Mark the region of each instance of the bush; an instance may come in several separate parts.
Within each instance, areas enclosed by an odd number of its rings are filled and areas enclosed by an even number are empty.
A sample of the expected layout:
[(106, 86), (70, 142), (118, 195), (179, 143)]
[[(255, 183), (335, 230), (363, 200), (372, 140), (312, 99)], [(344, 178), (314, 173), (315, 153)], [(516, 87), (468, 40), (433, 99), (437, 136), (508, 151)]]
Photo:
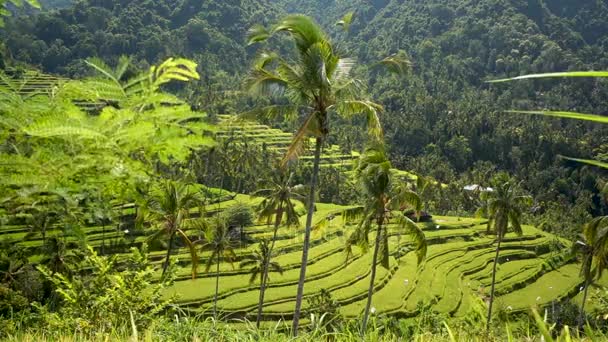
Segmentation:
[(235, 227), (239, 227), (241, 228), (251, 226), (253, 225), (253, 210), (251, 206), (247, 204), (243, 203), (238, 203), (226, 209), (222, 214), (227, 223), (231, 228)]
[(44, 324), (51, 330), (70, 331), (76, 331), (89, 335), (130, 328), (131, 324), (131, 314), (134, 325), (139, 328), (147, 328), (160, 312), (168, 308), (174, 298), (164, 300), (162, 292), (164, 288), (171, 284), (173, 277), (168, 277), (168, 281), (152, 284), (154, 269), (148, 265), (146, 246), (140, 250), (132, 248), (132, 254), (125, 260), (118, 262), (116, 257), (103, 257), (98, 255), (90, 245), (78, 267), (80, 274), (72, 278), (60, 273), (53, 273), (47, 268), (43, 266), (38, 267), (41, 273), (53, 284), (53, 288), (60, 298), (60, 306), (58, 311), (52, 313), (47, 311), (48, 307), (38, 307)]

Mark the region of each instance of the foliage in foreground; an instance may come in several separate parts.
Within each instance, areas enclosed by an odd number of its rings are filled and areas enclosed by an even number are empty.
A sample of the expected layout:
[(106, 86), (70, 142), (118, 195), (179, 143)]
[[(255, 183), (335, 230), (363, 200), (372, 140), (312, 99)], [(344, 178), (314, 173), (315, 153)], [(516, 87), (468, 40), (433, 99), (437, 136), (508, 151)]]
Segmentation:
[[(5, 341), (137, 341), (270, 341), (361, 341), (358, 322), (350, 321), (336, 330), (329, 330), (320, 326), (303, 330), (297, 338), (291, 338), (290, 328), (286, 322), (280, 322), (270, 328), (260, 330), (256, 328), (254, 322), (244, 321), (233, 324), (221, 324), (210, 318), (206, 320), (199, 320), (195, 318), (180, 318), (176, 315), (172, 318), (161, 318), (155, 321), (146, 329), (137, 329), (136, 325), (117, 328), (104, 333), (88, 335), (74, 330), (24, 330), (6, 337)], [(443, 321), (431, 320), (426, 322), (399, 320), (375, 317), (370, 322), (370, 328), (363, 337), (364, 341), (491, 341), (586, 341), (605, 340), (608, 336), (598, 332), (593, 332), (588, 326), (585, 330), (586, 336), (566, 326), (560, 332), (551, 324), (545, 321), (534, 309), (525, 326), (513, 329), (507, 324), (502, 329), (489, 332), (482, 331), (480, 327), (451, 325)], [(126, 316), (124, 322), (128, 325), (131, 320)]]

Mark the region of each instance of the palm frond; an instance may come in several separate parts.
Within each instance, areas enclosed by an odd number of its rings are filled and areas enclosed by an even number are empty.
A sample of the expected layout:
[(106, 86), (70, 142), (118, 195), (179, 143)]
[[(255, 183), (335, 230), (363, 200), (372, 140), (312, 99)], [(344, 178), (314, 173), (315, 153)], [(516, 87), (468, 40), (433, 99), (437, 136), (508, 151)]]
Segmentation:
[(342, 217), (343, 224), (346, 224), (354, 222), (359, 220), (364, 216), (366, 212), (366, 208), (363, 206), (357, 206), (355, 207), (349, 208), (340, 212), (340, 216)]
[(397, 187), (395, 196), (392, 197), (392, 202), (398, 205), (397, 209), (401, 209), (401, 207), (408, 205), (414, 208), (417, 214), (422, 210), (423, 204), (422, 199), (419, 194), (414, 191), (410, 190), (406, 185), (401, 185)]
[(328, 40), (324, 33), (316, 23), (308, 16), (296, 14), (297, 15), (290, 15), (281, 20), (273, 29), (271, 33), (284, 32), (289, 33), (293, 38), (300, 53), (305, 54), (312, 45), (322, 41)]
[(399, 51), (399, 52), (389, 56), (383, 59), (377, 63), (377, 65), (385, 67), (388, 71), (400, 75), (404, 75), (408, 73), (411, 69), (412, 64), (410, 59), (404, 51)]
[(256, 68), (251, 71), (245, 81), (245, 85), (249, 92), (254, 95), (263, 96), (277, 96), (282, 95), (289, 85), (289, 83), (278, 74), (263, 68)]
[(367, 128), (369, 135), (377, 141), (383, 141), (383, 131), (379, 117), (379, 113), (384, 110), (382, 106), (371, 101), (361, 100), (345, 100), (329, 108), (335, 109), (337, 113), (345, 117), (351, 117), (357, 114), (364, 114), (367, 122)]
[(252, 271), (249, 280), (249, 284), (253, 284), (255, 281), (257, 277), (260, 272), (258, 272), (258, 268), (256, 266), (255, 271)]
[(253, 26), (247, 31), (247, 44), (250, 45), (267, 40), (271, 35), (271, 34), (263, 25), (257, 24)]
[(177, 232), (181, 237), (185, 244), (188, 248), (191, 256), (191, 267), (192, 267), (191, 271), (192, 279), (196, 279), (198, 266), (198, 261), (199, 261), (195, 246), (185, 233), (180, 229), (178, 229)]
[(512, 231), (520, 237), (523, 233), (522, 228), (520, 222), (520, 213), (514, 210), (513, 210), (509, 212), (509, 219), (511, 226)]
[(313, 127), (316, 127), (316, 112), (309, 114), (309, 115), (294, 136), (290, 145), (283, 158), (281, 162), (281, 166), (285, 167), (289, 161), (292, 161), (298, 158), (304, 150), (306, 140), (309, 135), (314, 131)]
[(347, 13), (335, 24), (338, 26), (342, 27), (343, 30), (347, 32), (348, 30), (349, 32), (350, 25), (351, 25), (354, 18), (355, 13), (356, 12), (352, 11)]
[(419, 265), (426, 258), (427, 252), (428, 247), (426, 238), (424, 233), (421, 228), (417, 225), (410, 219), (403, 215), (400, 215), (397, 223), (399, 227), (407, 232), (411, 236), (415, 246), (415, 250), (417, 257)]

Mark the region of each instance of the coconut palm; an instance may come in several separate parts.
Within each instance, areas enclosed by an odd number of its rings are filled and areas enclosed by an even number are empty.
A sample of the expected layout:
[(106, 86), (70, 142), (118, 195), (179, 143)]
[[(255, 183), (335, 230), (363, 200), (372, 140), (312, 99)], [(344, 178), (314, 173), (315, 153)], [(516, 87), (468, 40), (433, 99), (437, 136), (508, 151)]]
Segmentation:
[(260, 289), (260, 298), (256, 321), (256, 326), (259, 328), (264, 300), (265, 290), (267, 285), (269, 268), (279, 228), (284, 221), (287, 226), (299, 226), (299, 217), (296, 211), (294, 200), (304, 200), (304, 196), (301, 193), (303, 189), (302, 185), (291, 186), (293, 175), (278, 171), (271, 183), (271, 187), (254, 192), (251, 196), (264, 197), (258, 208), (259, 216), (259, 220), (268, 224), (274, 220), (274, 229), (270, 247), (268, 253), (267, 263), (262, 270), (262, 277)]
[(203, 248), (207, 249), (211, 252), (211, 256), (207, 260), (205, 268), (205, 272), (209, 272), (215, 261), (216, 269), (216, 278), (214, 299), (213, 308), (213, 316), (216, 321), (217, 319), (217, 302), (219, 290), (220, 262), (223, 260), (231, 263), (237, 257), (234, 251), (235, 243), (231, 238), (228, 223), (220, 217), (217, 217), (208, 223), (202, 218), (197, 219), (196, 224), (204, 226), (204, 243)]
[(496, 236), (496, 245), (495, 256), (493, 264), (491, 288), (487, 318), (486, 329), (489, 330), (491, 321), (494, 298), (496, 273), (501, 243), (506, 234), (511, 231), (520, 236), (523, 234), (520, 222), (523, 208), (530, 205), (532, 200), (530, 196), (519, 195), (515, 184), (504, 174), (499, 174), (494, 180), (494, 186), (490, 191), (486, 191), (481, 194), (484, 205), (478, 210), (477, 215), (489, 218), (487, 232), (493, 232)]
[(582, 262), (581, 267), (581, 275), (584, 279), (584, 291), (579, 320), (581, 327), (584, 323), (584, 310), (589, 288), (595, 280), (600, 278), (603, 272), (608, 266), (608, 216), (597, 217), (592, 220), (583, 227), (583, 232), (580, 236), (580, 240), (576, 241), (573, 247), (575, 251), (581, 255)]
[(167, 251), (162, 271), (163, 279), (166, 274), (170, 259), (175, 243), (176, 236), (179, 236), (184, 244), (189, 248), (192, 260), (192, 278), (196, 278), (197, 264), (198, 258), (194, 244), (192, 242), (182, 229), (185, 221), (188, 217), (191, 209), (197, 207), (201, 202), (195, 193), (191, 192), (187, 186), (179, 182), (166, 180), (158, 184), (152, 191), (144, 206), (138, 210), (139, 221), (148, 218), (152, 220), (156, 232), (150, 236), (149, 240), (155, 240), (164, 237), (168, 237), (167, 244)]
[[(359, 245), (363, 251), (368, 251), (369, 241), (368, 237), (375, 224), (376, 234), (371, 270), (370, 282), (362, 326), (361, 335), (363, 336), (366, 330), (371, 306), (377, 265), (380, 252), (382, 256), (381, 265), (389, 269), (389, 253), (388, 234), (386, 225), (390, 213), (408, 206), (413, 207), (416, 211), (420, 211), (422, 203), (419, 196), (406, 185), (398, 181), (391, 173), (391, 164), (387, 157), (382, 145), (378, 144), (367, 149), (361, 157), (356, 170), (356, 176), (360, 183), (366, 204), (357, 211), (346, 212), (346, 215), (354, 215), (362, 217), (356, 229), (349, 237), (347, 241), (347, 253), (352, 253), (352, 245)], [(410, 219), (403, 215), (399, 215), (396, 223), (399, 230), (409, 233), (412, 237), (419, 263), (425, 258), (427, 249), (426, 239), (421, 229)]]
[(283, 270), (279, 263), (271, 261), (272, 257), (272, 250), (267, 240), (264, 240), (259, 243), (258, 249), (254, 254), (250, 254), (245, 256), (240, 264), (240, 268), (248, 268), (251, 275), (249, 283), (253, 284), (259, 275), (260, 287), (260, 294), (259, 303), (256, 321), (256, 327), (259, 328), (261, 318), (262, 308), (264, 300), (264, 292), (266, 288), (266, 283), (269, 278), (268, 274), (270, 271), (277, 272), (282, 275), (283, 274)]
[(268, 279), (268, 275), (263, 274), (266, 269), (283, 274), (283, 270), (279, 263), (271, 261), (271, 257), (269, 243), (267, 240), (262, 240), (258, 246), (258, 250), (253, 253), (255, 254), (249, 254), (243, 257), (243, 261), (239, 265), (240, 268), (248, 268), (251, 275), (249, 282), (250, 284), (254, 283), (259, 275), (260, 285), (265, 277)]
[[(250, 29), (248, 38), (250, 44), (266, 40), (277, 33), (287, 33), (295, 42), (297, 57), (291, 61), (281, 57), (276, 53), (262, 53), (255, 62), (245, 84), (254, 95), (266, 96), (285, 95), (290, 104), (269, 106), (252, 110), (245, 116), (263, 117), (272, 119), (281, 116), (293, 119), (300, 114), (304, 115), (297, 121), (301, 123), (283, 159), (283, 165), (297, 158), (309, 141), (309, 137), (315, 137), (314, 160), (308, 202), (308, 211), (304, 235), (302, 261), (293, 320), (293, 335), (297, 336), (305, 281), (315, 196), (318, 179), (321, 149), (329, 133), (330, 113), (346, 117), (361, 113), (366, 116), (369, 134), (376, 140), (382, 140), (382, 131), (378, 116), (381, 106), (362, 97), (363, 89), (363, 82), (351, 76), (351, 71), (356, 62), (352, 59), (341, 57), (327, 36), (311, 18), (301, 15), (290, 15), (282, 19), (269, 31), (259, 24)], [(407, 61), (396, 57), (392, 63), (407, 65)]]

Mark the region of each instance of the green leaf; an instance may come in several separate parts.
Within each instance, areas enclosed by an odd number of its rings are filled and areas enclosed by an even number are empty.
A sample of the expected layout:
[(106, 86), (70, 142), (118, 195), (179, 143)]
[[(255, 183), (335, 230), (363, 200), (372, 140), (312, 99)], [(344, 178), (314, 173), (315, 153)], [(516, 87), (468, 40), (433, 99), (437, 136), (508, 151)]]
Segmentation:
[(547, 342), (553, 342), (554, 340), (551, 333), (548, 328), (547, 325), (536, 309), (532, 309), (532, 313), (536, 323), (536, 325), (543, 336)]
[(608, 163), (603, 162), (595, 160), (583, 159), (560, 156), (560, 158), (589, 165), (599, 167), (604, 169), (608, 169)]
[(608, 123), (608, 117), (606, 116), (591, 114), (586, 114), (573, 112), (555, 111), (528, 111), (510, 110), (506, 113), (528, 114), (535, 115), (540, 115), (552, 117), (573, 119), (596, 122), (603, 123)]
[(532, 74), (519, 76), (511, 78), (492, 80), (488, 81), (488, 83), (497, 83), (513, 81), (517, 80), (534, 79), (550, 78), (581, 77), (608, 77), (608, 71), (576, 71), (574, 72), (564, 72), (552, 73)]

